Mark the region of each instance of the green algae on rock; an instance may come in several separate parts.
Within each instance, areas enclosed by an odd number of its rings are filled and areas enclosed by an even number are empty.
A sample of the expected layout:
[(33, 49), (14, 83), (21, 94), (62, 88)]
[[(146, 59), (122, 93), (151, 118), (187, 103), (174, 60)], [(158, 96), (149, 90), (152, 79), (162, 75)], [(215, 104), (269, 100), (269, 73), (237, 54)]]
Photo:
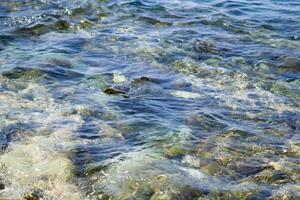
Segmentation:
[(117, 89), (110, 87), (106, 88), (102, 91), (106, 94), (109, 95), (122, 95), (126, 94), (126, 92), (122, 90)]
[(41, 70), (37, 69), (23, 68), (15, 68), (15, 69), (5, 72), (1, 75), (10, 79), (23, 79), (28, 81), (30, 80), (34, 80), (43, 76), (44, 74)]

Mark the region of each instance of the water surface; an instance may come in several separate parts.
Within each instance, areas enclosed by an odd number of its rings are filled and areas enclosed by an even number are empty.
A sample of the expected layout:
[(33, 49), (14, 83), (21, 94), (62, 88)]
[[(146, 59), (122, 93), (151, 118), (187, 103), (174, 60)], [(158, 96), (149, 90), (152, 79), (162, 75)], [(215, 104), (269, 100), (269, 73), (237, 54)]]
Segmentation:
[(300, 195), (300, 0), (231, 0), (53, 0), (1, 0), (0, 8), (0, 198), (5, 200), (26, 199), (75, 199), (183, 199), (298, 199)]

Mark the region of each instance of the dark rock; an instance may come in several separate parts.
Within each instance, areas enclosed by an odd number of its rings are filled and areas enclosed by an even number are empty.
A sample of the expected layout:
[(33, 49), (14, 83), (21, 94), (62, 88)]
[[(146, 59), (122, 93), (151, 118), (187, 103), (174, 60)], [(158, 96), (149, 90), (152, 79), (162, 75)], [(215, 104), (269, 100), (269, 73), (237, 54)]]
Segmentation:
[(50, 62), (55, 65), (59, 66), (63, 68), (71, 68), (73, 67), (71, 62), (65, 59), (56, 58), (52, 58), (51, 60), (50, 58)]
[(269, 167), (261, 165), (260, 164), (250, 163), (240, 162), (236, 162), (236, 163), (231, 165), (231, 168), (237, 172), (238, 173), (244, 176), (248, 176), (256, 174), (262, 171), (267, 168)]
[(37, 69), (25, 68), (17, 67), (3, 73), (3, 76), (8, 78), (11, 79), (21, 79), (30, 80), (38, 78), (42, 76), (43, 74), (43, 72), (41, 70)]
[(68, 30), (70, 27), (70, 25), (67, 21), (63, 20), (59, 20), (61, 21), (57, 21), (53, 26), (55, 29), (62, 30)]
[(206, 41), (204, 41), (198, 40), (194, 42), (194, 49), (196, 52), (203, 53), (211, 53), (216, 51), (216, 47), (213, 43)]
[(222, 130), (227, 127), (227, 125), (222, 123), (221, 120), (218, 119), (219, 116), (212, 114), (200, 113), (197, 115), (193, 115), (186, 119), (186, 122), (188, 125), (206, 132), (214, 132)]
[(39, 36), (44, 34), (50, 31), (51, 29), (50, 27), (44, 24), (37, 24), (35, 25), (30, 27), (22, 28), (19, 29), (15, 31), (15, 34), (18, 36), (24, 37), (25, 36)]
[(109, 87), (105, 89), (104, 88), (103, 92), (108, 95), (119, 95), (126, 94), (126, 92), (121, 90), (110, 87)]
[(44, 194), (42, 190), (38, 189), (34, 189), (33, 191), (28, 193), (29, 194), (25, 194), (24, 199), (25, 200), (39, 200), (43, 198)]
[(267, 183), (277, 185), (279, 185), (287, 183), (293, 183), (294, 181), (286, 174), (284, 172), (267, 169), (254, 176), (253, 178), (256, 183)]
[(138, 84), (142, 84), (147, 82), (156, 83), (158, 84), (163, 82), (163, 80), (155, 78), (147, 77), (141, 77), (133, 79), (132, 83), (133, 85)]
[(5, 185), (2, 183), (0, 183), (0, 190), (1, 190), (5, 189)]

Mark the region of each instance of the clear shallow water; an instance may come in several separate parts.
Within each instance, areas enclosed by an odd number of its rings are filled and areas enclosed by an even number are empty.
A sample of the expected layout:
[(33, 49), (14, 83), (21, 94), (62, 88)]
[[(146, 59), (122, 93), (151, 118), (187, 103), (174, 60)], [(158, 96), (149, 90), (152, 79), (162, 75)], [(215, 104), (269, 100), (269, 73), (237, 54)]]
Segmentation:
[(0, 2), (0, 134), (1, 156), (0, 163), (1, 199), (206, 199), (299, 199), (300, 181), (300, 106), (300, 1), (195, 1), (137, 1), (73, 0), (7, 1)]

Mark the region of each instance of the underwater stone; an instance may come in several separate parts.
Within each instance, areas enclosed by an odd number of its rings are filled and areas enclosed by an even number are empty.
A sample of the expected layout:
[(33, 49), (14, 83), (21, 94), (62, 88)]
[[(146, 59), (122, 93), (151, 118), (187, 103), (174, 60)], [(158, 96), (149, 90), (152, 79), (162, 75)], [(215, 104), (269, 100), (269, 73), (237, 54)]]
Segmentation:
[(197, 40), (195, 41), (194, 42), (194, 50), (199, 53), (211, 53), (216, 51), (216, 47), (214, 43), (207, 41)]
[(104, 88), (103, 92), (108, 95), (115, 95), (126, 94), (126, 92), (121, 90), (110, 87), (109, 87), (105, 89)]
[(229, 130), (221, 134), (220, 133), (220, 137), (231, 138), (238, 139), (242, 139), (253, 136), (251, 133), (244, 131), (236, 129), (232, 129), (234, 130)]
[(72, 63), (68, 60), (63, 58), (51, 58), (50, 60), (49, 58), (50, 63), (51, 63), (58, 66), (65, 68), (71, 68), (73, 67)]
[(76, 114), (87, 117), (99, 117), (103, 116), (101, 115), (95, 110), (94, 110), (91, 108), (84, 106), (79, 106), (73, 110), (70, 110), (62, 113), (63, 116), (68, 116)]
[(49, 30), (50, 32), (50, 27), (46, 25), (42, 24), (38, 24), (36, 25), (35, 25), (31, 27), (21, 28), (17, 30), (16, 29), (16, 34), (18, 35), (22, 35), (22, 36), (26, 35), (31, 36), (37, 36), (47, 33)]
[(111, 14), (112, 13), (104, 12), (100, 12), (102, 13), (98, 13), (96, 16), (101, 19), (109, 17)]
[(206, 63), (208, 65), (215, 66), (213, 67), (218, 67), (220, 65), (221, 61), (221, 59), (217, 58), (211, 58), (204, 61), (204, 63)]
[(101, 131), (99, 132), (102, 136), (112, 138), (124, 139), (124, 137), (122, 133), (118, 130), (105, 123), (101, 123), (100, 127), (101, 129)]
[(206, 196), (209, 192), (205, 189), (201, 189), (192, 187), (192, 186), (187, 185), (185, 186), (181, 186), (178, 188), (171, 188), (169, 194), (169, 198), (167, 199), (171, 200), (176, 199), (180, 200), (197, 199), (201, 197), (202, 196)]
[(78, 7), (72, 10), (72, 16), (81, 15), (79, 14), (84, 14), (85, 12), (85, 8), (81, 7)]
[(86, 108), (82, 107), (78, 109), (77, 112), (79, 115), (86, 116), (93, 116), (93, 112), (94, 114), (93, 110)]
[(191, 62), (187, 61), (177, 60), (178, 61), (174, 61), (171, 66), (176, 70), (182, 73), (188, 74), (191, 73), (197, 73), (195, 74), (199, 73), (200, 69), (201, 66)]
[(241, 57), (232, 57), (231, 59), (233, 63), (243, 65), (247, 65), (247, 62), (245, 58)]
[(166, 156), (170, 158), (172, 158), (182, 155), (186, 155), (190, 153), (190, 150), (180, 145), (175, 145), (171, 147), (165, 147), (162, 149), (162, 153)]
[(37, 196), (33, 194), (28, 194), (24, 196), (24, 200), (38, 200), (41, 199)]
[(92, 21), (85, 19), (86, 20), (81, 20), (79, 24), (79, 27), (82, 29), (86, 29), (91, 28), (95, 25), (94, 24)]
[(11, 79), (20, 79), (31, 80), (36, 79), (42, 76), (44, 74), (38, 69), (22, 68), (18, 67), (3, 73), (3, 76), (8, 78)]
[(0, 183), (0, 190), (1, 190), (5, 189), (5, 185), (2, 183)]
[(157, 176), (157, 180), (158, 180), (160, 184), (165, 184), (169, 179), (169, 177), (165, 174), (161, 174)]
[(143, 84), (148, 82), (155, 83), (161, 83), (161, 80), (159, 79), (148, 77), (143, 76), (138, 78), (133, 79), (132, 84), (134, 85)]
[(262, 63), (255, 64), (254, 66), (254, 70), (258, 71), (263, 72), (265, 73), (270, 71), (270, 65), (269, 67), (268, 63), (260, 62)]
[(142, 21), (151, 25), (162, 26), (171, 26), (172, 24), (171, 22), (163, 21), (159, 19), (151, 18), (152, 17), (141, 16), (143, 17), (139, 17), (138, 20)]
[(215, 191), (210, 194), (209, 197), (214, 200), (247, 200), (256, 199), (256, 198), (258, 191), (256, 190), (238, 190), (234, 191)]
[(53, 26), (55, 29), (62, 30), (68, 30), (70, 27), (70, 25), (67, 21), (63, 20), (59, 20), (61, 21), (57, 21)]
[(212, 161), (212, 162), (209, 163), (209, 164), (202, 167), (201, 166), (201, 171), (209, 175), (216, 176), (223, 176), (224, 174), (224, 168), (220, 166), (217, 162)]
[(238, 173), (244, 176), (248, 176), (259, 173), (260, 172), (269, 167), (270, 166), (264, 166), (259, 164), (255, 164), (243, 162), (238, 162), (240, 161), (233, 163), (232, 163), (230, 167)]
[(279, 185), (287, 183), (293, 183), (294, 181), (286, 174), (282, 172), (277, 170), (276, 171), (269, 169), (267, 169), (257, 174), (253, 177), (253, 181), (256, 183), (267, 183), (276, 185), (280, 184)]
[(283, 186), (279, 189), (280, 190), (275, 191), (269, 199), (274, 200), (296, 200), (300, 199), (300, 185), (298, 184), (287, 184)]
[(187, 156), (184, 156), (181, 162), (184, 164), (186, 164), (192, 167), (198, 168), (202, 166), (202, 165), (206, 163), (202, 161), (207, 159), (205, 159), (197, 158), (190, 155), (185, 155)]
[(109, 195), (105, 194), (100, 194), (97, 196), (97, 200), (113, 200), (113, 197)]
[(218, 116), (214, 116), (213, 114), (200, 113), (198, 114), (194, 114), (190, 116), (186, 119), (186, 123), (190, 126), (196, 127), (201, 129), (202, 131), (209, 132), (218, 131), (222, 130), (228, 126), (225, 124), (224, 124), (218, 120)]
[(92, 75), (85, 78), (82, 82), (82, 84), (85, 84), (92, 87), (102, 89), (106, 89), (104, 88), (109, 87), (110, 79), (110, 77), (106, 75), (99, 74), (97, 75)]
[(35, 190), (34, 190), (31, 192), (27, 194), (25, 194), (24, 199), (25, 200), (38, 200), (42, 199), (44, 195), (42, 190), (37, 189)]
[(233, 162), (233, 161), (239, 159), (233, 156), (234, 155), (226, 154), (221, 154), (220, 156), (216, 157), (216, 161), (221, 165), (225, 167), (226, 166)]
[(168, 196), (169, 195), (163, 192), (157, 192), (149, 199), (152, 200), (169, 200)]
[(173, 147), (169, 148), (164, 148), (163, 150), (163, 154), (167, 156), (168, 157), (175, 157), (183, 154), (182, 150), (178, 147)]
[(280, 70), (285, 71), (300, 71), (300, 59), (296, 57), (288, 56), (283, 56), (279, 58), (279, 61), (281, 61), (278, 67), (279, 67)]

